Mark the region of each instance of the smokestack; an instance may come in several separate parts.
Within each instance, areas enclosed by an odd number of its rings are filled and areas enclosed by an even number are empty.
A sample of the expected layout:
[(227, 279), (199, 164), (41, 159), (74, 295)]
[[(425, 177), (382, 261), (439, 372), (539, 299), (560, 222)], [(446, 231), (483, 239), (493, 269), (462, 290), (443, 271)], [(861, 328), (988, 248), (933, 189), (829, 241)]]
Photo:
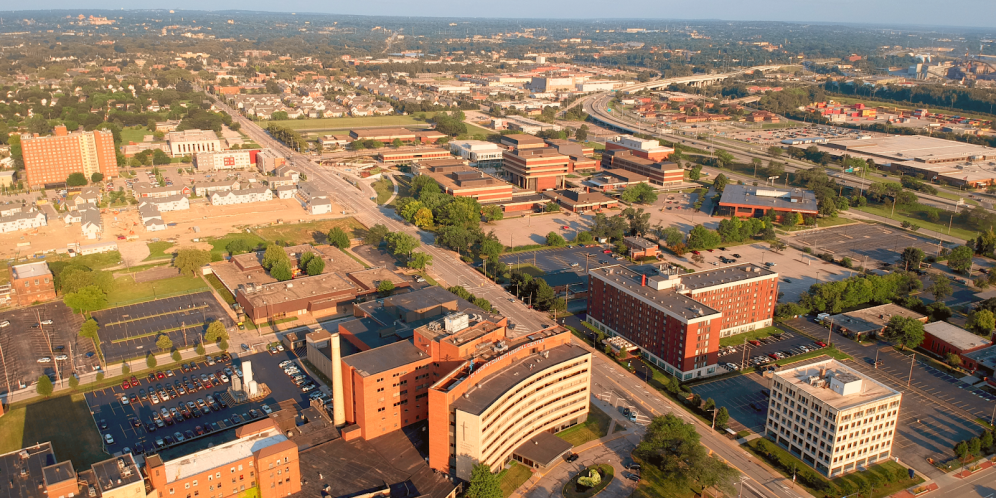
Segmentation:
[(642, 276), (641, 286), (646, 286), (647, 277), (644, 273)]
[(331, 352), (332, 374), (333, 420), (335, 426), (340, 427), (345, 425), (345, 411), (343, 397), (343, 384), (341, 360), (340, 337), (339, 333), (333, 333), (330, 340)]

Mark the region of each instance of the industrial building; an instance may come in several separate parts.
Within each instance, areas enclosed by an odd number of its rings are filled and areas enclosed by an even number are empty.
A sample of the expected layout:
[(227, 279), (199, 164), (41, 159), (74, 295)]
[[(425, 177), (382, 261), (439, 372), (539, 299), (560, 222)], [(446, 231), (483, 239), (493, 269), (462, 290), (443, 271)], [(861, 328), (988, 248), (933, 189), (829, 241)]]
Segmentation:
[(69, 132), (64, 125), (55, 126), (54, 135), (42, 136), (27, 134), (21, 135), (21, 144), (27, 188), (39, 188), (49, 184), (64, 184), (71, 173), (82, 173), (88, 181), (94, 173), (102, 173), (106, 179), (118, 176), (117, 160), (113, 134), (110, 130), (79, 131)]
[(878, 163), (887, 164), (892, 171), (911, 175), (922, 174), (927, 181), (942, 182), (956, 186), (966, 186), (976, 188), (996, 184), (996, 172), (993, 167), (996, 156), (996, 150), (988, 147), (932, 137), (916, 135), (898, 135), (894, 136), (832, 141), (825, 146), (855, 154), (859, 154), (873, 158)]
[(607, 266), (590, 270), (587, 321), (600, 330), (612, 336), (621, 336), (640, 347), (642, 354), (660, 368), (684, 381), (717, 374), (719, 338), (771, 326), (777, 294), (778, 274), (760, 265), (745, 263), (687, 274), (681, 269), (664, 265), (622, 266)]
[(833, 359), (830, 359), (774, 372), (770, 385), (771, 392), (768, 407), (765, 435), (825, 476), (831, 478), (865, 468), (871, 464), (884, 461), (890, 458), (902, 397), (901, 393)]

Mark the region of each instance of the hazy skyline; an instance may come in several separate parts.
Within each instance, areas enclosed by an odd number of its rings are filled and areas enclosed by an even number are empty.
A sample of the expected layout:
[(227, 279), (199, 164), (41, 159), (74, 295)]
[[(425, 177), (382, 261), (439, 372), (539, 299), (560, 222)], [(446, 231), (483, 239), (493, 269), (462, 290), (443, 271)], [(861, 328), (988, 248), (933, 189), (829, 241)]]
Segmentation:
[[(540, 2), (529, 0), (508, 0), (493, 3), (461, 2), (450, 0), (424, 0), (420, 2), (403, 2), (395, 0), (368, 0), (363, 2), (322, 4), (304, 0), (287, 0), (277, 3), (261, 0), (173, 0), (148, 2), (142, 5), (142, 9), (207, 10), (248, 10), (253, 11), (432, 17), (611, 19), (683, 20), (706, 19), (737, 21), (831, 22), (884, 25), (990, 27), (996, 32), (996, 0), (951, 0), (941, 3), (934, 0), (838, 0), (831, 2), (820, 0), (702, 0), (686, 1), (634, 0), (619, 4), (593, 0), (551, 0)], [(44, 4), (47, 10), (66, 10), (83, 12), (89, 9), (135, 9), (137, 4), (124, 0), (92, 0), (84, 2), (73, 0), (50, 0)], [(22, 3), (24, 10), (38, 10), (38, 4)]]

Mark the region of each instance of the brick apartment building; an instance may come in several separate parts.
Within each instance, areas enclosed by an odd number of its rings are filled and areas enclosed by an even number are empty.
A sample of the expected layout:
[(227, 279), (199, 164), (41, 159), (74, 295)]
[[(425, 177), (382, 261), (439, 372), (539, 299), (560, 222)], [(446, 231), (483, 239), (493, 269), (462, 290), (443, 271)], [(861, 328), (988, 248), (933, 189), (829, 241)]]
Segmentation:
[(25, 134), (21, 136), (22, 154), (25, 168), (26, 182), (29, 188), (42, 187), (47, 184), (64, 183), (72, 172), (80, 172), (89, 180), (93, 173), (101, 173), (107, 178), (117, 177), (118, 173), (116, 154), (112, 131), (104, 130), (68, 132), (64, 124), (55, 127), (53, 136), (41, 136)]
[(648, 159), (631, 150), (625, 149), (617, 149), (611, 150), (607, 148), (603, 153), (601, 159), (602, 168), (624, 170), (641, 175), (647, 178), (650, 183), (665, 186), (679, 185), (684, 181), (684, 170), (675, 163), (663, 160), (654, 160)]
[(17, 305), (26, 306), (36, 302), (42, 302), (56, 299), (56, 293), (53, 275), (46, 262), (38, 262), (19, 265), (10, 267), (11, 277), (11, 287), (15, 296), (14, 300)]
[(747, 263), (688, 274), (662, 266), (650, 265), (632, 267), (610, 266), (589, 271), (588, 321), (601, 330), (613, 336), (622, 336), (639, 347), (644, 355), (664, 370), (684, 380), (717, 374), (719, 338), (771, 325), (777, 294), (778, 274), (758, 265)]
[(471, 197), (479, 201), (503, 201), (512, 199), (513, 186), (508, 183), (469, 166), (464, 160), (453, 158), (420, 162), (413, 169), (416, 175), (426, 175), (433, 179), (445, 193), (457, 197)]

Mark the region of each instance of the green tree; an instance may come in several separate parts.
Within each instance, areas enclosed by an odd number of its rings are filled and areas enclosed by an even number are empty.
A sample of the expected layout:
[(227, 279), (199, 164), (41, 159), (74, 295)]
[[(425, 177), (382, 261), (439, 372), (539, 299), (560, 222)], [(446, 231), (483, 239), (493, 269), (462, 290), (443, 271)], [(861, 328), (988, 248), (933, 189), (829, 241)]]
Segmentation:
[(386, 297), (390, 295), (395, 290), (395, 285), (389, 280), (383, 280), (378, 283), (377, 290), (381, 297)]
[(162, 334), (157, 339), (156, 344), (159, 349), (163, 351), (170, 351), (173, 347), (173, 343), (168, 335)]
[(123, 361), (122, 364), (121, 368), (122, 372), (123, 375), (127, 375), (129, 374), (131, 370), (130, 365), (126, 362), (128, 361)]
[(217, 319), (209, 324), (204, 336), (204, 340), (208, 342), (216, 342), (223, 339), (228, 339), (229, 335), (224, 323)]
[(926, 290), (932, 294), (936, 301), (943, 301), (943, 299), (952, 295), (953, 289), (948, 279), (938, 275), (933, 277), (931, 285)]
[(74, 172), (69, 175), (66, 180), (67, 186), (71, 187), (75, 187), (86, 186), (88, 183), (86, 176), (80, 172)]
[(628, 187), (620, 195), (621, 200), (630, 203), (651, 204), (657, 201), (658, 195), (654, 188), (646, 183), (642, 182)]
[(79, 379), (74, 375), (70, 375), (69, 380), (69, 384), (70, 388), (75, 390), (79, 385)]
[(202, 356), (205, 355), (206, 351), (204, 345), (200, 342), (196, 344), (195, 349), (195, 353)]
[(566, 240), (561, 236), (555, 232), (551, 230), (546, 237), (546, 245), (553, 247), (562, 247), (566, 245)]
[(773, 145), (767, 149), (768, 154), (776, 158), (780, 157), (783, 153), (784, 151), (781, 147)]
[(350, 245), (350, 239), (347, 233), (341, 227), (334, 227), (328, 232), (327, 237), (329, 244), (341, 249), (347, 249)]
[(725, 428), (728, 421), (730, 417), (728, 411), (726, 407), (719, 407), (719, 408), (715, 416), (715, 424), (716, 428)]
[(211, 262), (211, 255), (209, 251), (190, 248), (186, 248), (178, 250), (173, 261), (173, 266), (183, 273), (188, 273), (192, 276), (196, 276), (203, 266)]
[(180, 362), (182, 359), (181, 353), (177, 350), (174, 350), (171, 355), (172, 360), (175, 362)]
[(253, 250), (253, 245), (247, 240), (239, 238), (231, 241), (226, 246), (226, 251), (231, 255), (236, 255), (240, 254), (247, 253)]
[(414, 251), (409, 258), (407, 264), (408, 268), (420, 270), (424, 269), (432, 264), (432, 256), (426, 253)]
[(953, 367), (958, 367), (962, 364), (961, 359), (957, 354), (949, 352), (945, 356), (946, 363)]
[(403, 142), (400, 139), (396, 138), (392, 141), (392, 146), (396, 148), (399, 148), (403, 146)]
[(316, 257), (311, 260), (308, 264), (305, 270), (309, 276), (313, 276), (320, 275), (324, 270), (326, 264), (324, 260), (320, 257)]
[(708, 411), (710, 411), (714, 409), (716, 405), (714, 400), (711, 398), (707, 398), (709, 399), (706, 399), (703, 405), (703, 410)]
[(66, 294), (63, 299), (64, 303), (75, 312), (81, 313), (99, 310), (104, 308), (107, 303), (106, 293), (95, 285), (91, 285), (83, 288), (74, 293)]
[(146, 363), (148, 368), (155, 368), (157, 365), (157, 361), (156, 356), (152, 353), (151, 352), (147, 354), (146, 359)]
[(707, 453), (705, 447), (700, 444), (700, 437), (691, 424), (686, 424), (672, 413), (664, 416), (655, 417), (651, 422), (641, 442), (634, 451), (634, 454), (666, 475), (672, 484), (684, 488), (693, 484), (706, 488), (714, 486), (730, 495), (734, 494), (732, 484), (738, 472)]
[(725, 187), (729, 184), (729, 180), (724, 174), (720, 173), (715, 179), (713, 184), (713, 188), (715, 189), (717, 193), (722, 193), (725, 189)]
[(988, 451), (993, 446), (994, 442), (993, 437), (993, 433), (988, 430), (984, 430), (980, 437), (980, 445), (983, 450)]
[(99, 325), (93, 318), (89, 318), (81, 325), (78, 336), (91, 339), (91, 341), (96, 341), (98, 338), (98, 333)]
[(584, 245), (591, 244), (594, 239), (590, 232), (586, 231), (581, 231), (577, 233), (577, 234), (573, 242)]
[(971, 267), (972, 263), (973, 249), (967, 246), (960, 246), (951, 251), (948, 257), (948, 265), (952, 270), (960, 272), (965, 272)]
[(921, 263), (925, 256), (924, 250), (914, 247), (905, 247), (900, 256), (900, 260), (897, 266), (902, 267), (904, 270), (911, 271), (919, 269)]
[(664, 242), (669, 247), (673, 247), (683, 242), (685, 237), (683, 232), (679, 228), (671, 226), (663, 227), (656, 225), (655, 230), (659, 240)]
[(289, 257), (286, 253), (283, 248), (275, 244), (269, 244), (267, 247), (262, 260), (262, 266), (267, 270), (271, 270), (274, 265), (279, 262), (285, 262), (288, 269), (288, 271), (290, 266), (289, 261)]
[(478, 463), (473, 466), (469, 486), (465, 494), (465, 498), (502, 498), (503, 494), (501, 489), (499, 476), (492, 473), (488, 465), (483, 463)]
[(412, 220), (413, 224), (420, 228), (424, 228), (432, 226), (433, 222), (433, 216), (432, 211), (425, 207), (421, 207), (415, 214)]
[(396, 256), (408, 256), (415, 249), (420, 246), (419, 240), (409, 234), (401, 232), (391, 232), (386, 237), (388, 250)]
[(589, 130), (588, 126), (586, 124), (582, 124), (575, 133), (575, 137), (577, 141), (582, 143), (587, 141)]
[(918, 347), (922, 342), (924, 338), (923, 323), (913, 317), (897, 316), (891, 317), (884, 332), (885, 338), (897, 344), (900, 344), (904, 350), (908, 347), (912, 349)]
[(688, 249), (693, 250), (703, 249), (715, 247), (721, 243), (721, 237), (717, 232), (710, 230), (700, 224), (693, 227), (689, 234), (687, 244)]
[(379, 246), (384, 241), (386, 236), (390, 231), (384, 224), (376, 224), (365, 232), (362, 237), (364, 244)]
[(489, 205), (482, 208), (484, 219), (489, 223), (493, 221), (498, 221), (503, 219), (503, 211), (501, 207), (497, 205)]
[(227, 339), (222, 339), (222, 340), (218, 342), (218, 347), (223, 351), (227, 351), (228, 347), (229, 349), (229, 343), (228, 345)]
[(52, 382), (48, 375), (41, 375), (38, 379), (36, 386), (36, 392), (41, 396), (45, 397), (49, 397), (54, 391), (54, 387)]
[(701, 177), (702, 166), (697, 164), (689, 171), (688, 178), (693, 181), (698, 181)]
[(287, 281), (293, 279), (293, 272), (288, 261), (282, 260), (275, 263), (270, 270), (270, 275), (278, 281)]
[(991, 335), (996, 325), (996, 315), (988, 309), (979, 309), (971, 312), (966, 323), (966, 328), (977, 334), (985, 336)]
[(99, 172), (95, 172), (91, 175), (90, 179), (92, 183), (96, 183), (100, 182), (104, 179), (104, 175)]

